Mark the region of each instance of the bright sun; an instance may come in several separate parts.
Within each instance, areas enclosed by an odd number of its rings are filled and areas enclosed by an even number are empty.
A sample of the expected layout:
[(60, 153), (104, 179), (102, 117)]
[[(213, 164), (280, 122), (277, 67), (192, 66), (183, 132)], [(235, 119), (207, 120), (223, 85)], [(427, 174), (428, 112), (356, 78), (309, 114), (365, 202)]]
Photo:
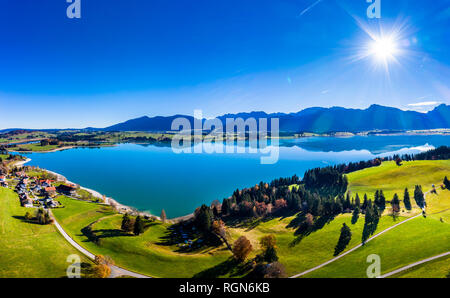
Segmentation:
[(393, 58), (396, 52), (397, 52), (397, 48), (396, 44), (393, 39), (389, 38), (380, 38), (375, 40), (370, 44), (369, 51), (371, 55), (375, 55), (378, 59), (385, 61), (390, 58)]

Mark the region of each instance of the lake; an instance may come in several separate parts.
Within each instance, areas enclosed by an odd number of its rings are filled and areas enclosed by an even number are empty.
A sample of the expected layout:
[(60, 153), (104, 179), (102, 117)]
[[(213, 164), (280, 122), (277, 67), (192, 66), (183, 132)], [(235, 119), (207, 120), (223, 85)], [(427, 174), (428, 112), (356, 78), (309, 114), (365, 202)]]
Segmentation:
[(308, 168), (324, 166), (353, 161), (367, 160), (379, 156), (387, 156), (397, 153), (414, 153), (435, 147), (450, 144), (450, 136), (433, 135), (429, 136), (404, 136), (358, 136), (342, 138), (316, 137), (280, 140), (279, 159), (276, 164), (260, 164), (261, 154), (229, 154), (211, 153), (177, 154), (169, 147), (151, 145), (121, 144), (115, 147), (93, 148), (79, 148), (49, 153), (35, 153), (25, 154), (33, 160), (28, 165), (38, 166), (62, 174), (68, 179), (85, 187), (93, 189), (126, 205), (158, 215), (164, 208), (169, 219), (191, 213), (203, 203), (209, 204), (216, 199), (221, 200), (230, 196), (235, 189), (253, 186), (261, 181), (268, 182), (276, 178), (297, 175), (301, 177)]

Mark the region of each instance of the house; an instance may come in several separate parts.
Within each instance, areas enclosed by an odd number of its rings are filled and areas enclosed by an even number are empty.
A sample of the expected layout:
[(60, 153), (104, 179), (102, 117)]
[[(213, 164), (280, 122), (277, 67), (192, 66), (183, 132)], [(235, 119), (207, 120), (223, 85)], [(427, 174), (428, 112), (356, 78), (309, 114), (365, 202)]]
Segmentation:
[(56, 194), (56, 188), (52, 186), (48, 187), (45, 187), (43, 190), (43, 194), (48, 196), (50, 197), (54, 197)]
[(52, 185), (52, 181), (47, 179), (48, 180), (39, 180), (38, 184), (42, 187), (51, 187)]
[(0, 182), (6, 182), (6, 176), (0, 176)]
[(64, 185), (66, 184), (62, 184), (57, 187), (57, 191), (62, 194), (64, 194), (70, 196), (75, 196), (77, 193), (77, 189), (78, 187), (76, 185), (72, 184)]

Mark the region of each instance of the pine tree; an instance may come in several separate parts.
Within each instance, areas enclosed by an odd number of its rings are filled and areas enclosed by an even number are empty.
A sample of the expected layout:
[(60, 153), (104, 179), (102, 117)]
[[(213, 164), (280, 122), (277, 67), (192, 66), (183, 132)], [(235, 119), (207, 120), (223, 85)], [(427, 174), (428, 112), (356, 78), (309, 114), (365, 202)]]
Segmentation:
[(384, 194), (382, 190), (380, 190), (379, 194), (380, 210), (384, 210), (385, 209), (386, 201)]
[(391, 205), (395, 205), (399, 206), (400, 204), (399, 198), (397, 194), (398, 193), (395, 193), (392, 202), (391, 200)]
[(134, 229), (133, 231), (135, 235), (139, 235), (143, 233), (144, 231), (144, 224), (140, 216), (137, 216), (134, 225)]
[(343, 225), (341, 229), (341, 233), (337, 244), (335, 248), (334, 256), (336, 256), (343, 251), (350, 241), (351, 239), (352, 234), (350, 229), (344, 222)]
[(405, 188), (403, 201), (406, 209), (409, 210), (413, 209), (412, 208), (409, 194), (408, 189), (409, 188)]
[(346, 197), (344, 209), (346, 210), (348, 209), (349, 211), (352, 207), (352, 205), (350, 197), (350, 192), (347, 192)]
[(212, 230), (211, 229), (213, 221), (213, 215), (211, 210), (208, 206), (204, 205), (202, 205), (195, 214), (194, 222), (199, 229), (204, 232), (208, 232)]
[(422, 189), (420, 185), (416, 185), (415, 187), (414, 194), (414, 198), (416, 202), (416, 203), (419, 207), (423, 209), (425, 206), (425, 202), (424, 195), (422, 191)]
[(367, 208), (366, 212), (365, 213), (365, 221), (362, 236), (362, 244), (364, 245), (370, 236), (372, 232), (372, 227), (373, 221), (372, 212), (371, 208)]
[(443, 181), (443, 183), (446, 189), (450, 190), (450, 182), (447, 177), (446, 175)]
[(122, 217), (121, 229), (126, 232), (131, 232), (133, 228), (133, 225), (131, 219), (128, 214), (124, 214), (123, 219)]
[(355, 207), (361, 208), (360, 199), (358, 193), (357, 193), (355, 197)]
[(353, 210), (351, 222), (352, 224), (356, 224), (357, 220), (358, 222), (359, 214), (360, 212), (359, 207), (355, 207), (354, 212)]
[(364, 194), (364, 198), (362, 208), (361, 206), (362, 210), (366, 211), (365, 210), (367, 209), (368, 199), (367, 194)]

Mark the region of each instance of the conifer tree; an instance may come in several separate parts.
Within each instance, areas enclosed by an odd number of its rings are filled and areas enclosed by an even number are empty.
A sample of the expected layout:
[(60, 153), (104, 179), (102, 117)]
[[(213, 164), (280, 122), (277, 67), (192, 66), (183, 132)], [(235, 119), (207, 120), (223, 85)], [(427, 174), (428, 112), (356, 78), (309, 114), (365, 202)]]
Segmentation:
[(405, 188), (403, 201), (406, 209), (409, 210), (413, 209), (412, 208), (409, 194), (408, 189), (409, 188)]
[(360, 199), (358, 193), (357, 193), (355, 197), (355, 207), (357, 207), (361, 208)]
[(446, 189), (450, 190), (450, 182), (447, 177), (446, 175), (443, 181), (443, 183)]
[(356, 206), (353, 211), (352, 216), (351, 222), (352, 224), (356, 224), (357, 220), (358, 222), (359, 214), (360, 212), (359, 207)]
[(414, 198), (416, 202), (416, 203), (419, 207), (423, 209), (425, 206), (425, 202), (424, 195), (422, 191), (422, 189), (420, 185), (416, 185), (415, 187), (414, 194)]
[(127, 213), (126, 212), (123, 216), (121, 225), (121, 229), (126, 232), (131, 232), (133, 228), (133, 224), (131, 219)]
[(385, 209), (386, 201), (385, 197), (382, 190), (380, 190), (379, 194), (380, 210), (384, 211), (383, 210)]
[(139, 235), (143, 233), (144, 231), (144, 224), (140, 216), (137, 216), (134, 225), (134, 229), (133, 231), (135, 235)]

